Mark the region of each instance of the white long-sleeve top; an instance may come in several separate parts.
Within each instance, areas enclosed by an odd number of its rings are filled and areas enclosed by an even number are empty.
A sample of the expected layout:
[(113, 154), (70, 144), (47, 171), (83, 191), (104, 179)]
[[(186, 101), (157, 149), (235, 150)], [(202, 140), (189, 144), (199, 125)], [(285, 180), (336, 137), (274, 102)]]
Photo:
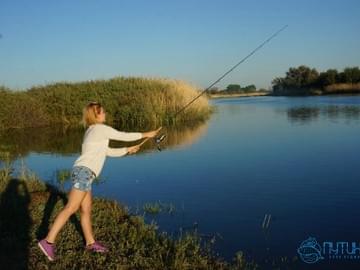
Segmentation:
[(85, 133), (80, 157), (75, 161), (74, 166), (85, 166), (92, 170), (97, 177), (99, 175), (103, 167), (106, 157), (107, 156), (116, 157), (120, 157), (126, 155), (128, 151), (127, 147), (119, 148), (109, 148), (109, 140), (130, 141), (134, 141), (138, 140), (142, 138), (142, 133), (138, 132), (125, 132), (119, 131), (111, 127), (104, 124), (95, 124), (90, 126), (89, 126)]

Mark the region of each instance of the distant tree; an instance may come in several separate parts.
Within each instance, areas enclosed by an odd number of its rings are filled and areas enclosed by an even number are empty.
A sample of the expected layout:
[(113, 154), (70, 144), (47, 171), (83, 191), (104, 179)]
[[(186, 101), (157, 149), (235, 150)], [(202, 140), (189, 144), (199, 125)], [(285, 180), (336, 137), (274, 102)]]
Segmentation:
[(217, 87), (213, 87), (209, 89), (208, 92), (208, 93), (213, 94), (215, 94), (219, 92), (219, 88)]
[(292, 67), (286, 72), (286, 76), (283, 78), (279, 78), (281, 77), (276, 78), (272, 81), (273, 87), (273, 91), (279, 93), (284, 90), (289, 89), (302, 89), (300, 88), (306, 89), (315, 86), (318, 81), (319, 74), (317, 70), (313, 68), (310, 68), (303, 65), (298, 67)]
[(238, 84), (230, 84), (226, 87), (226, 91), (227, 91), (232, 93), (241, 91), (241, 86)]
[(342, 73), (342, 79), (344, 83), (356, 83), (360, 82), (360, 71), (359, 67), (346, 67)]
[[(273, 79), (272, 84), (272, 88), (275, 95), (301, 95), (316, 94), (328, 91), (328, 86), (340, 83), (349, 84), (353, 84), (360, 83), (360, 71), (359, 67), (347, 67), (341, 72), (339, 72), (335, 69), (329, 69), (326, 71), (319, 74), (316, 69), (305, 66), (300, 66), (296, 68), (292, 67), (286, 72), (286, 76)], [(337, 86), (332, 87), (336, 90), (353, 89), (351, 85), (349, 86), (340, 86), (343, 88), (336, 88)]]
[(337, 83), (338, 77), (339, 75), (337, 70), (335, 69), (329, 69), (325, 72), (321, 72), (319, 76), (318, 81), (320, 86), (325, 86)]
[(275, 95), (276, 94), (281, 94), (282, 92), (285, 88), (285, 86), (284, 79), (280, 77), (275, 77), (277, 78), (273, 79), (271, 83), (272, 83), (272, 89)]
[(292, 87), (297, 87), (299, 88), (312, 86), (317, 81), (319, 74), (317, 70), (313, 68), (313, 69), (310, 68), (306, 66), (303, 65), (296, 68), (290, 68), (288, 72), (286, 72), (285, 82), (287, 86)]
[(247, 86), (242, 88), (243, 91), (249, 93), (247, 92), (252, 92), (256, 91), (256, 86), (252, 84), (253, 85), (249, 85)]

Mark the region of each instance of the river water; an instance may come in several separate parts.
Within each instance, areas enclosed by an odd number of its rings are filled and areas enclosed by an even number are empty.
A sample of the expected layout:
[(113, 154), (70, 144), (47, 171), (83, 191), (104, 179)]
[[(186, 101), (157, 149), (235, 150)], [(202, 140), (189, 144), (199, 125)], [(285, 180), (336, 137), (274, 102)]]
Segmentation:
[[(215, 239), (215, 252), (229, 261), (239, 249), (247, 255), (265, 264), (270, 261), (286, 256), (291, 259), (298, 255), (297, 250), (302, 242), (311, 236), (321, 243), (328, 241), (360, 242), (359, 226), (360, 178), (359, 154), (360, 150), (360, 96), (323, 96), (319, 97), (263, 97), (220, 99), (210, 101), (216, 109), (209, 121), (198, 125), (177, 129), (165, 130), (168, 136), (160, 153), (150, 141), (145, 150), (135, 155), (121, 158), (107, 158), (99, 183), (93, 186), (94, 195), (118, 200), (128, 206), (133, 213), (143, 214), (143, 204), (160, 202), (164, 206), (172, 205), (172, 211), (165, 210), (156, 215), (144, 214), (147, 221), (156, 220), (160, 229), (177, 236), (181, 232), (196, 230), (206, 239)], [(16, 160), (16, 164), (23, 163), (44, 180), (56, 183), (56, 172), (70, 169), (80, 150), (83, 131), (60, 129), (33, 129), (8, 133), (0, 135), (2, 144), (23, 157)], [(70, 183), (64, 183), (64, 189), (68, 188)]]

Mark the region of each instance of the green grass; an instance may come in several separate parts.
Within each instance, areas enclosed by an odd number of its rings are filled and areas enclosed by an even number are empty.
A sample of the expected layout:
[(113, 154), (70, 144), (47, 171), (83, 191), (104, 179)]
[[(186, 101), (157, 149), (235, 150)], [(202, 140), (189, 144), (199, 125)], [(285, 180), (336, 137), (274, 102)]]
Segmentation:
[(197, 100), (175, 119), (174, 113), (199, 94), (198, 89), (186, 82), (168, 79), (143, 78), (131, 77), (117, 77), (109, 80), (98, 80), (73, 83), (63, 82), (33, 87), (25, 91), (12, 91), (4, 87), (0, 87), (0, 129), (46, 126), (53, 124), (79, 124), (82, 116), (82, 108), (90, 101), (100, 101), (106, 109), (108, 121), (120, 127), (130, 126), (143, 127), (166, 125), (207, 119), (212, 111), (207, 98), (203, 96)]
[(69, 222), (64, 226), (57, 239), (57, 260), (50, 263), (37, 247), (37, 241), (46, 235), (49, 226), (67, 201), (66, 194), (36, 178), (34, 174), (20, 173), (20, 177), (16, 178), (12, 177), (8, 163), (0, 163), (1, 167), (0, 173), (0, 260), (7, 269), (256, 269), (255, 264), (246, 262), (241, 252), (236, 254), (233, 262), (227, 262), (214, 255), (211, 244), (203, 240), (195, 233), (184, 233), (176, 238), (158, 230), (156, 223), (146, 224), (141, 216), (130, 214), (125, 206), (119, 204), (115, 201), (94, 197), (92, 217), (94, 230), (97, 239), (107, 245), (110, 249), (109, 254), (92, 254), (83, 250), (84, 242), (81, 231), (79, 214), (73, 215)]
[(143, 208), (144, 212), (148, 214), (155, 215), (161, 213), (166, 213), (171, 214), (175, 212), (175, 207), (173, 204), (169, 203), (164, 203), (159, 201), (157, 202), (150, 203), (145, 203), (143, 206)]

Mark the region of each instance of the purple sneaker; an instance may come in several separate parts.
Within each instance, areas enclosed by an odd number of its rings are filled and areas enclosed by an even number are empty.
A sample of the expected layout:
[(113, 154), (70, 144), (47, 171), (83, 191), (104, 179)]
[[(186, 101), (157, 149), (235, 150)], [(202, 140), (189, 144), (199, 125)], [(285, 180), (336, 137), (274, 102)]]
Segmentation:
[(54, 244), (50, 244), (45, 240), (47, 239), (44, 239), (40, 241), (39, 240), (38, 245), (41, 250), (47, 257), (50, 261), (54, 261), (55, 259), (55, 248)]
[(93, 244), (87, 245), (85, 249), (89, 251), (101, 253), (105, 253), (108, 252), (108, 249), (100, 243), (96, 241)]

